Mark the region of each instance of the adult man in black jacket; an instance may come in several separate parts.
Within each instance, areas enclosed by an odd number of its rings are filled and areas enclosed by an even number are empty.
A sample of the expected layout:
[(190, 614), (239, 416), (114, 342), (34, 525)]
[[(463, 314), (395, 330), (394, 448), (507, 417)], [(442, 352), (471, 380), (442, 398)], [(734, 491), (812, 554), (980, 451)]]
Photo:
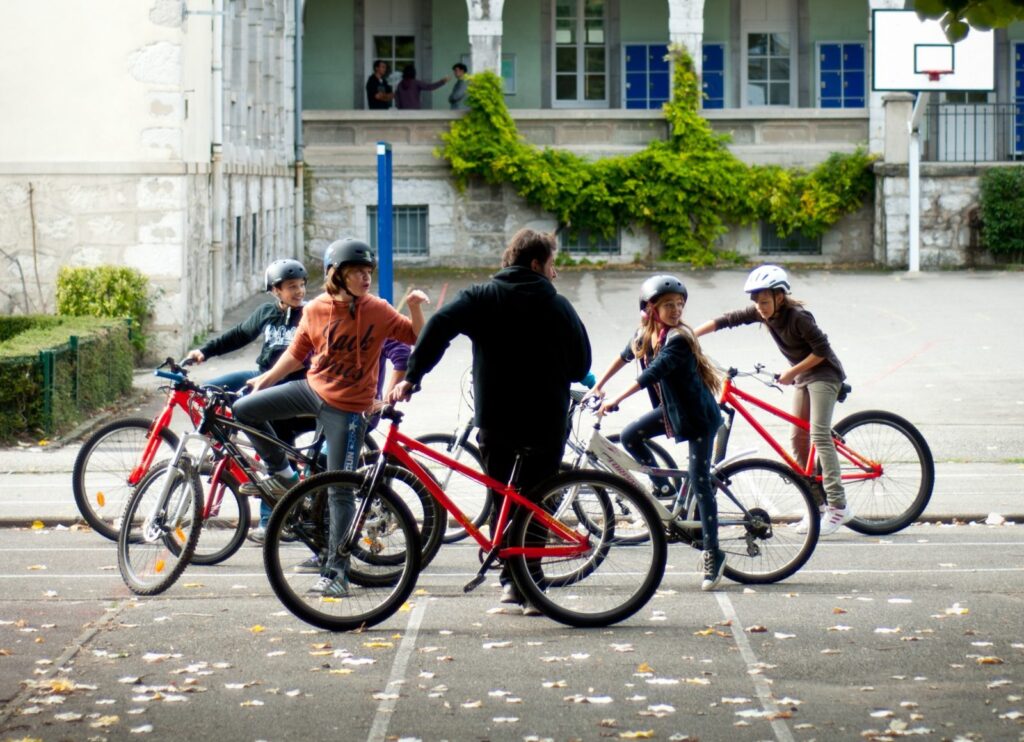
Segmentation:
[[(570, 383), (584, 379), (591, 366), (590, 342), (585, 327), (569, 301), (557, 293), (551, 282), (558, 276), (554, 267), (555, 241), (553, 235), (524, 228), (514, 235), (502, 257), (502, 269), (487, 282), (469, 287), (431, 317), (421, 333), (410, 358), (405, 381), (395, 387), (389, 401), (407, 400), (428, 372), (438, 363), (453, 338), (462, 333), (472, 340), (475, 419), (482, 456), (488, 476), (507, 483), (518, 451), (526, 449), (517, 483), (523, 493), (558, 471), (566, 439)], [(502, 602), (523, 602), (508, 585)]]

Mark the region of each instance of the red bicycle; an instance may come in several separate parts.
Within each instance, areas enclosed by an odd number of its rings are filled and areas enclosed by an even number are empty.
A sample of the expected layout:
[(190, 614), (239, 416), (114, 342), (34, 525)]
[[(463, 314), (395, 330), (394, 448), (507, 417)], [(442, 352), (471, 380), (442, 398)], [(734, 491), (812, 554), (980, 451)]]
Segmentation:
[[(407, 471), (479, 543), (481, 567), (463, 589), (467, 593), (486, 581), (486, 573), (499, 559), (508, 563), (513, 580), (527, 600), (552, 619), (576, 627), (606, 626), (631, 616), (647, 602), (660, 584), (668, 557), (664, 530), (652, 505), (634, 485), (616, 475), (591, 469), (561, 472), (524, 495), (515, 485), (518, 463), (506, 485), (400, 432), (401, 414), (389, 405), (381, 415), (392, 422), (377, 461), (364, 473), (330, 472), (312, 477), (296, 486), (276, 505), (268, 525), (263, 560), (271, 586), (287, 608), (304, 621), (329, 630), (344, 631), (381, 622), (399, 608), (415, 582), (410, 566), (407, 550), (389, 548), (387, 518), (395, 515), (400, 544), (408, 542), (389, 482), (389, 471)], [(349, 565), (350, 593), (344, 598), (326, 598), (309, 590), (318, 577), (293, 570), (313, 553), (324, 559), (327, 551), (326, 523), (329, 497), (347, 494), (356, 506), (356, 518), (339, 540), (338, 558)], [(424, 457), (500, 494), (500, 503), (493, 538), (487, 538), (414, 457)], [(446, 524), (439, 517), (422, 539), (440, 541)], [(626, 543), (615, 534), (624, 529), (631, 534), (646, 530), (649, 538)], [(373, 536), (366, 536), (367, 522), (374, 522)], [(432, 551), (423, 545), (424, 564)]]
[[(871, 535), (891, 534), (905, 528), (919, 517), (929, 503), (934, 483), (934, 462), (929, 446), (917, 428), (904, 418), (886, 411), (869, 410), (852, 414), (834, 425), (832, 432), (841, 467), (841, 477), (854, 518), (846, 525), (858, 532)], [(822, 480), (813, 444), (805, 466), (801, 466), (789, 452), (758, 421), (747, 406), (749, 404), (804, 430), (810, 430), (807, 422), (737, 387), (734, 380), (739, 376), (754, 378), (769, 387), (783, 391), (774, 382), (776, 377), (765, 372), (759, 363), (753, 372), (741, 372), (734, 368), (727, 369), (719, 401), (726, 418), (718, 433), (714, 456), (715, 463), (724, 460), (735, 416), (738, 412), (796, 474), (818, 484)], [(843, 401), (850, 390), (849, 385), (844, 385), (839, 401)]]
[[(99, 428), (84, 441), (74, 463), (72, 482), (74, 498), (80, 513), (93, 530), (108, 539), (116, 542), (124, 508), (134, 489), (151, 469), (157, 458), (168, 460), (178, 447), (179, 437), (169, 429), (175, 409), (183, 411), (194, 427), (199, 421), (204, 402), (203, 396), (191, 386), (177, 382), (166, 388), (167, 400), (163, 409), (152, 420), (141, 417), (129, 417), (115, 420)], [(181, 370), (190, 363), (186, 360), (179, 365), (169, 358), (156, 370), (171, 366)]]

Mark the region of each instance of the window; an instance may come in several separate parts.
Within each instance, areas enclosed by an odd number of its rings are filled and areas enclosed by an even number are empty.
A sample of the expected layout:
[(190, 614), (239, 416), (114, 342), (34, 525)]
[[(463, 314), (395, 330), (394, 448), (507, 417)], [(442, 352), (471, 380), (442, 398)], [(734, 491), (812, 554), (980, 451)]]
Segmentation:
[(818, 72), (819, 78), (818, 103), (821, 108), (865, 108), (865, 45), (861, 43), (821, 43), (818, 47)]
[(611, 238), (606, 238), (595, 232), (585, 229), (580, 229), (574, 234), (570, 234), (569, 230), (559, 229), (559, 250), (576, 255), (620, 255), (620, 237), (618, 232)]
[(703, 109), (723, 109), (725, 104), (725, 45), (718, 43), (703, 43), (702, 48), (702, 75)]
[(374, 60), (381, 59), (389, 64), (389, 79), (398, 76), (407, 64), (415, 62), (415, 37), (410, 35), (373, 35), (373, 52)]
[[(394, 256), (427, 256), (429, 252), (428, 229), (428, 205), (420, 206), (393, 206), (392, 221)], [(370, 247), (377, 251), (377, 205), (367, 206), (367, 219)]]
[(607, 60), (604, 0), (556, 0), (555, 15), (554, 48), (554, 107), (607, 106)]
[[(503, 91), (505, 95), (515, 95), (517, 92), (517, 55), (514, 53), (506, 53), (502, 52), (501, 73), (503, 84)], [(468, 73), (473, 73), (471, 55), (463, 52), (460, 56), (460, 62), (466, 66)]]
[(760, 254), (815, 255), (821, 255), (821, 237), (808, 237), (798, 230), (791, 233), (786, 237), (779, 237), (775, 226), (768, 222), (761, 222), (761, 245)]
[(749, 33), (747, 37), (747, 104), (753, 106), (764, 106), (773, 105), (786, 106), (790, 105), (790, 81), (791, 55), (790, 34), (783, 32)]
[(625, 71), (624, 106), (630, 109), (657, 109), (670, 99), (670, 78), (669, 63), (666, 58), (668, 51), (666, 43), (625, 45), (624, 64)]

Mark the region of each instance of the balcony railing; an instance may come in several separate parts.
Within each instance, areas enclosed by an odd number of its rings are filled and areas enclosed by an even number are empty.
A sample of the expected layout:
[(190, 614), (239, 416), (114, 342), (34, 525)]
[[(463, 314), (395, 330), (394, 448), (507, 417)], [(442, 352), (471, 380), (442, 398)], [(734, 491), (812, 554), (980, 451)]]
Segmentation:
[(937, 162), (956, 162), (973, 163), (1007, 161), (1024, 159), (1024, 103), (944, 103), (930, 104), (926, 116), (924, 159)]

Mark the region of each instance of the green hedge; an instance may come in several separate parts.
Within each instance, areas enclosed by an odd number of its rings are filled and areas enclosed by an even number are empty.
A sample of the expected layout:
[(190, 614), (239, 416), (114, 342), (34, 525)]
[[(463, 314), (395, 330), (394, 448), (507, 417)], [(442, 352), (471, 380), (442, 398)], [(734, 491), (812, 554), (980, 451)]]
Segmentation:
[(0, 441), (27, 435), (52, 434), (81, 420), (84, 414), (119, 398), (131, 389), (133, 354), (127, 321), (87, 317), (20, 316), (16, 317), (0, 317), (0, 398)]
[(64, 316), (88, 317), (131, 318), (134, 326), (132, 341), (140, 358), (145, 354), (146, 342), (145, 327), (151, 311), (152, 300), (150, 296), (148, 278), (133, 268), (110, 266), (94, 267), (65, 267), (60, 270), (57, 281), (57, 314)]
[(982, 241), (989, 251), (997, 255), (1015, 254), (1019, 256), (1024, 254), (1024, 166), (991, 168), (980, 177), (980, 207), (982, 227)]

